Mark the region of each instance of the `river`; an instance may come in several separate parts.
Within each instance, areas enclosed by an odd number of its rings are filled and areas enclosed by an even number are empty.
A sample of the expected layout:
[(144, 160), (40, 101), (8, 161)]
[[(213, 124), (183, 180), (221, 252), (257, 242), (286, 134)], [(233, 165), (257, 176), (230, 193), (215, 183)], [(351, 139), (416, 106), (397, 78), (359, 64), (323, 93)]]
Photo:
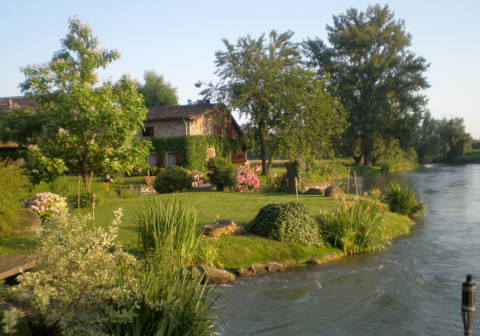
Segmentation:
[[(460, 314), (461, 285), (467, 273), (471, 273), (480, 283), (480, 165), (449, 166), (445, 165), (429, 165), (409, 173), (363, 177), (360, 182), (361, 189), (368, 190), (371, 186), (384, 187), (392, 178), (411, 184), (417, 192), (421, 201), (429, 205), (422, 219), (418, 219), (410, 235), (396, 239), (386, 250), (372, 254), (344, 258), (338, 263), (306, 267), (277, 274), (238, 279), (233, 285), (217, 287), (216, 291), (220, 296), (217, 304), (221, 327), (218, 331), (223, 335), (414, 335), (464, 335)], [(478, 316), (473, 328), (473, 335), (480, 335), (480, 325)]]

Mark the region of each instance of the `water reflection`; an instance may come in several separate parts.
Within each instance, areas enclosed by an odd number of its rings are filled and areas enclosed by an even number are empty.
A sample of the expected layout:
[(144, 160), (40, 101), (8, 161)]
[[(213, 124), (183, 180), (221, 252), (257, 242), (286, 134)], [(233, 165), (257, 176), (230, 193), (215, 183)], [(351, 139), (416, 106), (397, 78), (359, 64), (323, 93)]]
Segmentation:
[[(453, 166), (429, 165), (411, 173), (369, 176), (360, 180), (361, 191), (376, 187), (383, 188), (393, 179), (412, 184), (419, 194), (420, 200), (428, 205), (424, 218), (419, 220), (409, 236), (397, 239), (392, 246), (383, 252), (346, 258), (336, 264), (309, 267), (280, 274), (241, 279), (232, 286), (219, 287), (217, 291), (221, 294), (219, 314), (224, 335), (381, 335), (445, 335), (460, 334), (462, 330), (459, 311), (460, 297), (460, 287), (465, 275), (470, 272), (480, 277), (480, 165)], [(474, 325), (474, 332), (480, 328)]]

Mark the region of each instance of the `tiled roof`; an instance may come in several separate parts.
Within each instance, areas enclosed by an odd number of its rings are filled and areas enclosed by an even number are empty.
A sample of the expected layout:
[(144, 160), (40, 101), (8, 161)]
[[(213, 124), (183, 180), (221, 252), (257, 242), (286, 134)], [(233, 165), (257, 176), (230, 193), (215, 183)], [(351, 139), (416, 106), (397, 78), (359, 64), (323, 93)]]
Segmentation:
[(33, 107), (36, 105), (34, 101), (28, 98), (21, 96), (17, 96), (13, 97), (6, 97), (0, 98), (0, 112), (6, 112), (11, 109), (14, 108), (23, 107), (28, 106)]
[(147, 115), (147, 121), (177, 120), (180, 119), (191, 120), (195, 119), (212, 111), (214, 105), (210, 104), (201, 104), (197, 105), (184, 105), (165, 107), (166, 106), (159, 107), (155, 107), (149, 108)]

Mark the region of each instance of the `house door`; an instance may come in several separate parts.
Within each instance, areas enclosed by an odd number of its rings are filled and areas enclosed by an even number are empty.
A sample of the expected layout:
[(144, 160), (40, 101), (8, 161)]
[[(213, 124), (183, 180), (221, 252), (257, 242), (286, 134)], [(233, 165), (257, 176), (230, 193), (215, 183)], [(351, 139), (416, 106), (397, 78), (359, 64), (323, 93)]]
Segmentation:
[(168, 153), (168, 164), (169, 168), (171, 166), (176, 166), (177, 164), (177, 157), (176, 153)]

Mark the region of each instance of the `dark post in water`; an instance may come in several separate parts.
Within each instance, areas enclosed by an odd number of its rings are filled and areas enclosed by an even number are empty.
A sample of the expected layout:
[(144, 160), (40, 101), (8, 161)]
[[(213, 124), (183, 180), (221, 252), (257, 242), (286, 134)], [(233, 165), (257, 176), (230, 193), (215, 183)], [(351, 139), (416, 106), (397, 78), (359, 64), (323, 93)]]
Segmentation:
[(475, 308), (475, 298), (476, 284), (472, 280), (472, 275), (468, 274), (465, 281), (462, 286), (462, 309), (461, 309), (464, 328), (464, 336), (472, 336), (472, 328), (474, 316)]

